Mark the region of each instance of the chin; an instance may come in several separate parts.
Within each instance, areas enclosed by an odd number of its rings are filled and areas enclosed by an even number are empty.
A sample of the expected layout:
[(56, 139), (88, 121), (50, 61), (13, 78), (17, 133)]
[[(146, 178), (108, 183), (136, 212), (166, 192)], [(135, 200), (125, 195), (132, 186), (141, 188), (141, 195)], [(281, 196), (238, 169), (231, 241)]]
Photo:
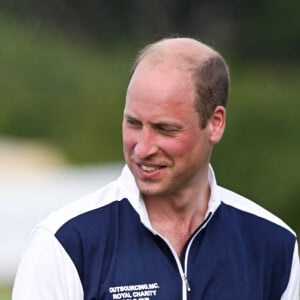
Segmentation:
[(138, 183), (138, 187), (140, 191), (140, 193), (144, 196), (151, 197), (166, 196), (172, 193), (174, 191), (171, 189), (169, 189), (165, 187), (157, 186), (150, 184), (144, 184), (144, 183), (140, 185)]
[(163, 189), (154, 185), (154, 184), (142, 182), (137, 182), (137, 185), (140, 191), (140, 193), (146, 196), (157, 196), (163, 194), (165, 194), (164, 193)]

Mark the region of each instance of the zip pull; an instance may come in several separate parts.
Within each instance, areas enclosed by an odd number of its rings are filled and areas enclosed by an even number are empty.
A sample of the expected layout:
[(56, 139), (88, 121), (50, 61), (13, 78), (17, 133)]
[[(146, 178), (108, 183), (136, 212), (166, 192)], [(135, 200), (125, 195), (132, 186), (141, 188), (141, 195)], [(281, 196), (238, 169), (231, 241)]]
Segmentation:
[(187, 292), (191, 292), (191, 290), (189, 282), (187, 277), (186, 274), (183, 274), (184, 281), (186, 286)]

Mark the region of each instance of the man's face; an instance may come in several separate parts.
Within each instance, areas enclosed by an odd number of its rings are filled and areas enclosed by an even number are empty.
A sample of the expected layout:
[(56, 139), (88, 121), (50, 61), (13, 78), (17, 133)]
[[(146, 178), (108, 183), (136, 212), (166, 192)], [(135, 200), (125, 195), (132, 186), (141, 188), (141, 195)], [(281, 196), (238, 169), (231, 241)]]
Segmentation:
[(143, 196), (170, 196), (186, 189), (192, 189), (199, 183), (204, 173), (206, 177), (212, 146), (209, 140), (207, 127), (203, 129), (200, 128), (199, 116), (194, 107), (194, 91), (189, 73), (177, 70), (169, 64), (160, 64), (153, 66), (146, 62), (141, 62), (133, 75), (128, 88), (124, 113), (123, 128), (123, 148), (125, 160), (134, 175), (137, 184)]

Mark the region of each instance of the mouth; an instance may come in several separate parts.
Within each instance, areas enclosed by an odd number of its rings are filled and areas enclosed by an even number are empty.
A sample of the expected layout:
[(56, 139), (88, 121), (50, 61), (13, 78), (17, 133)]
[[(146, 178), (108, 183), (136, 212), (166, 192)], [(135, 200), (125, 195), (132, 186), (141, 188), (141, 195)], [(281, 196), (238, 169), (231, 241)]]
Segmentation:
[(146, 172), (153, 172), (163, 167), (154, 166), (140, 165), (141, 169)]
[(156, 162), (144, 161), (136, 159), (133, 157), (131, 160), (131, 165), (135, 171), (138, 176), (142, 178), (144, 177), (148, 179), (150, 178), (153, 179), (163, 175), (163, 170), (164, 170), (170, 166), (170, 165), (171, 164), (166, 161), (161, 160), (159, 163), (158, 159)]
[(163, 179), (166, 175), (166, 171), (168, 167), (168, 165), (166, 164), (162, 164), (138, 161), (132, 161), (132, 163), (130, 166), (134, 176), (136, 180), (149, 183), (151, 182), (155, 182)]

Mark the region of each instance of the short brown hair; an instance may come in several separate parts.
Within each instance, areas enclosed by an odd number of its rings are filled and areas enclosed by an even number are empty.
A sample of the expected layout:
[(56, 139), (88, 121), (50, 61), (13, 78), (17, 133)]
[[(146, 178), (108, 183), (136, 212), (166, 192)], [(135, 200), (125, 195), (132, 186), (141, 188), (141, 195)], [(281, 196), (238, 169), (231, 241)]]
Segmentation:
[(209, 58), (192, 69), (192, 76), (194, 83), (196, 96), (195, 103), (196, 109), (200, 116), (200, 122), (201, 128), (205, 127), (215, 108), (219, 105), (226, 107), (229, 91), (229, 86), (230, 80), (229, 71), (227, 65), (224, 60), (220, 55), (214, 55)]

